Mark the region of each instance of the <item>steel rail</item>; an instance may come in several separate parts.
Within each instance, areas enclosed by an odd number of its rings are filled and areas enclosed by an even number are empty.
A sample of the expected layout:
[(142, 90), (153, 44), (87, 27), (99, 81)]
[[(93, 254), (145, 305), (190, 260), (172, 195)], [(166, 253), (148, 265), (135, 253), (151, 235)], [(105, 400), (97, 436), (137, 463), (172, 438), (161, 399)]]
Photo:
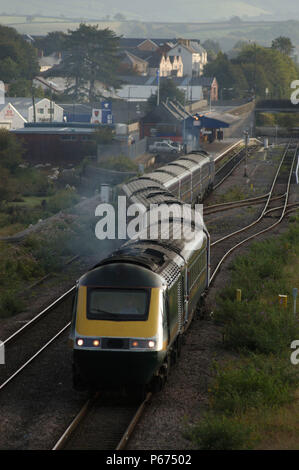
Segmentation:
[(92, 406), (98, 398), (100, 394), (98, 392), (94, 394), (95, 395), (86, 401), (86, 402), (65, 431), (56, 443), (52, 449), (53, 450), (62, 450), (66, 444), (69, 440), (74, 431), (75, 431), (83, 419), (85, 418), (89, 411)]
[[(236, 208), (262, 204), (264, 201), (268, 196), (268, 194), (264, 195), (257, 198), (248, 199), (238, 201), (234, 201), (227, 203), (220, 204), (217, 206), (210, 206), (214, 208), (210, 212), (208, 207), (206, 210), (204, 208), (204, 215), (209, 216), (209, 215), (230, 210)], [(283, 195), (272, 197), (271, 202), (282, 198), (285, 197), (286, 193), (282, 194)]]
[(66, 325), (53, 337), (40, 349), (28, 360), (15, 372), (4, 382), (0, 385), (0, 391), (2, 390), (17, 376), (30, 364), (47, 348), (58, 338), (62, 335), (71, 324), (71, 322), (70, 322)]
[[(211, 247), (212, 247), (230, 238), (235, 235), (239, 234), (245, 231), (254, 226), (263, 219), (264, 216), (266, 211), (267, 210), (272, 198), (272, 194), (278, 178), (282, 166), (285, 160), (287, 154), (289, 150), (290, 142), (289, 142), (285, 150), (282, 158), (273, 180), (269, 194), (265, 205), (259, 217), (254, 221), (250, 224), (246, 226), (241, 229), (231, 233), (211, 243)], [(294, 162), (296, 155), (298, 147), (297, 145), (295, 152), (294, 153), (293, 163)], [(291, 172), (289, 176), (292, 176)], [(292, 167), (293, 169), (293, 164)]]
[(146, 405), (150, 400), (152, 396), (152, 392), (149, 392), (144, 400), (139, 407), (132, 420), (129, 425), (120, 441), (117, 446), (115, 450), (123, 450), (126, 446), (133, 432), (143, 413)]
[[(212, 283), (220, 268), (229, 255), (239, 247), (251, 240), (271, 230), (281, 223), (287, 212), (288, 202), (289, 197), (291, 180), (298, 149), (298, 144), (295, 150), (293, 159), (291, 167), (289, 174), (287, 185), (286, 197), (284, 205), (280, 207), (282, 207), (282, 212), (279, 220), (270, 226), (248, 237), (235, 245), (229, 249), (221, 259), (217, 265), (210, 279), (210, 284)], [(279, 209), (274, 208), (267, 210), (270, 201), (269, 197), (267, 203), (263, 210), (262, 215), (259, 219), (263, 218), (265, 214)], [(246, 230), (250, 227), (256, 224), (250, 224), (250, 225), (238, 231), (234, 232), (234, 234), (238, 234)], [(272, 184), (271, 193), (274, 188), (275, 184)], [(287, 152), (286, 150), (284, 157), (283, 162)], [(277, 179), (275, 176), (275, 183)], [(291, 211), (295, 210), (294, 207)], [(280, 169), (282, 165), (282, 161), (281, 163)], [(228, 236), (224, 238), (229, 238)]]
[[(243, 161), (246, 157), (246, 153), (245, 153), (230, 170), (229, 172), (225, 174), (223, 178), (215, 185), (213, 187), (214, 191), (216, 189), (223, 184), (223, 183), (233, 172)], [(242, 149), (236, 154), (220, 168), (219, 169), (215, 174), (215, 176), (221, 171), (225, 168), (226, 164), (227, 165), (241, 153), (244, 149)]]
[(11, 342), (18, 336), (23, 333), (26, 329), (30, 327), (37, 322), (45, 315), (47, 314), (68, 297), (76, 288), (76, 286), (73, 286), (73, 287), (63, 294), (57, 299), (44, 309), (38, 314), (19, 329), (6, 339), (3, 342), (4, 346), (6, 346)]

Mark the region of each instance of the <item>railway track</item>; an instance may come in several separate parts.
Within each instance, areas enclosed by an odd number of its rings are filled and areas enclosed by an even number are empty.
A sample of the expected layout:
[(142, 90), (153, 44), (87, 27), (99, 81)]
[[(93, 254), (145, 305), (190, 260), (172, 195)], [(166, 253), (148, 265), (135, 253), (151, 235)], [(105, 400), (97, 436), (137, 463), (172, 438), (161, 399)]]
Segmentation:
[[(246, 148), (238, 149), (233, 150), (233, 155), (222, 165), (216, 170), (215, 174), (215, 178), (213, 188), (215, 190), (224, 183), (224, 182), (242, 162), (245, 158), (250, 156), (260, 145), (256, 144), (249, 146), (246, 152)], [(218, 165), (219, 160), (216, 160), (216, 168)]]
[(62, 435), (54, 446), (52, 450), (120, 450), (124, 449), (145, 407), (150, 400), (152, 394), (148, 393), (145, 399), (139, 403), (133, 404), (129, 404), (119, 399), (104, 399), (98, 392), (94, 396), (88, 399), (74, 419)]
[[(288, 143), (283, 154), (281, 161), (274, 177), (270, 191), (268, 195), (262, 196), (265, 202), (262, 210), (258, 218), (246, 226), (240, 229), (222, 237), (211, 243), (212, 259), (212, 273), (210, 283), (214, 280), (224, 262), (232, 252), (249, 241), (275, 228), (283, 219), (286, 215), (298, 208), (298, 203), (288, 204), (289, 198), (292, 174), (298, 153), (298, 144)], [(282, 200), (282, 205), (278, 205), (278, 200)], [(282, 186), (284, 186), (284, 191), (281, 195)], [(242, 234), (246, 233), (245, 239)], [(224, 256), (222, 253), (224, 248)], [(220, 251), (217, 247), (220, 246)], [(228, 240), (230, 245), (228, 246)]]
[[(63, 294), (24, 325), (4, 340), (4, 344), (6, 353), (6, 361), (7, 365), (0, 369), (0, 391), (9, 383), (34, 360), (63, 333), (67, 329), (70, 324), (72, 298), (77, 286), (72, 286), (68, 291)], [(219, 166), (228, 155), (233, 154), (218, 170), (222, 172), (229, 168), (231, 173), (231, 168), (235, 169), (245, 156), (239, 148), (241, 141), (235, 144), (220, 155), (217, 160)], [(35, 287), (43, 282), (46, 279), (42, 279), (30, 287)], [(69, 263), (73, 262), (78, 256), (69, 261)]]
[[(128, 406), (128, 404), (103, 402), (101, 396), (92, 397), (87, 401), (55, 445), (52, 450), (81, 448), (92, 449), (104, 449), (108, 450), (115, 449), (119, 450), (124, 448), (145, 407), (150, 400), (151, 394), (148, 394), (145, 400), (137, 404)], [(227, 203), (215, 206), (210, 206), (211, 213), (228, 208), (235, 204), (261, 203), (265, 203), (262, 213), (258, 219), (249, 225), (212, 243), (212, 247), (219, 245), (223, 252), (223, 246), (227, 251), (220, 261), (214, 262), (215, 266), (211, 279), (213, 281), (221, 266), (230, 253), (246, 242), (257, 236), (270, 230), (279, 224), (285, 215), (297, 208), (297, 204), (288, 204), (291, 176), (298, 149), (298, 145), (294, 147), (289, 144), (286, 148), (269, 193), (260, 197), (236, 203)], [(4, 341), (5, 348), (15, 347), (19, 351), (19, 343), (26, 333), (39, 324), (40, 320), (47, 316), (51, 318), (50, 323), (54, 324), (56, 322), (48, 314), (58, 309), (57, 317), (62, 318), (60, 307), (63, 306), (62, 310), (70, 312), (71, 308), (65, 309), (65, 302), (71, 302), (72, 296), (75, 290), (74, 286), (40, 313), (33, 319)], [(0, 390), (1, 392), (27, 367), (49, 347), (65, 333), (70, 325), (70, 321), (64, 318), (62, 328), (48, 339), (40, 348), (26, 360), (20, 359), (21, 365), (11, 373), (7, 372), (7, 377), (1, 378)], [(277, 219), (274, 224), (268, 225), (257, 232), (248, 236), (241, 241), (234, 242), (234, 246), (227, 249), (224, 242), (244, 232), (269, 216)], [(285, 169), (285, 164), (289, 169), (286, 189), (283, 195), (276, 193), (283, 181), (282, 174)], [(277, 205), (279, 200), (283, 200), (281, 206)], [(99, 429), (102, 430), (99, 436)]]

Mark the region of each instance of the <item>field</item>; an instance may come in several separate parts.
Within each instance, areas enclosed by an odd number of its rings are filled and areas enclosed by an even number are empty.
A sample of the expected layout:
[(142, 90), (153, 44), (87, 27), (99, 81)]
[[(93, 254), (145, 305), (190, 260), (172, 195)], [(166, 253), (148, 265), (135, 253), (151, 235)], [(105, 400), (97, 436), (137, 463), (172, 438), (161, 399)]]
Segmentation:
[[(98, 24), (100, 29), (109, 28), (115, 31), (119, 35), (127, 37), (175, 38), (180, 37), (199, 39), (203, 42), (208, 39), (217, 40), (224, 51), (228, 51), (234, 46), (237, 41), (242, 40), (246, 41), (250, 40), (255, 41), (262, 45), (269, 46), (273, 39), (281, 35), (290, 37), (295, 46), (299, 47), (299, 34), (298, 21), (293, 21), (243, 22), (239, 24), (233, 24), (229, 22), (219, 22), (213, 23), (201, 22), (179, 23), (161, 22), (117, 21), (91, 20), (85, 19), (84, 21), (88, 24), (94, 25)], [(20, 34), (45, 35), (50, 32), (59, 30), (65, 32), (79, 28), (80, 21), (59, 17), (47, 17), (33, 16), (31, 21), (26, 20), (26, 16), (5, 16), (0, 16), (0, 24), (14, 27)]]

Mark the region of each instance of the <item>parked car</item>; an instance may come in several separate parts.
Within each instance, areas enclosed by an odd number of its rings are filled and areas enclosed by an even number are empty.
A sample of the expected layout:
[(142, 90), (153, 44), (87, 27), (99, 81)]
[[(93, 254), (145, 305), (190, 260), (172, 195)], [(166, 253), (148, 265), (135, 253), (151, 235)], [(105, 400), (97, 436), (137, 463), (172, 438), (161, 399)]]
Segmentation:
[(149, 146), (149, 151), (153, 153), (157, 153), (161, 152), (168, 153), (178, 153), (178, 149), (176, 147), (172, 145), (167, 142), (155, 142), (155, 143)]
[(163, 140), (163, 142), (169, 143), (172, 146), (176, 148), (178, 152), (179, 152), (183, 151), (183, 145), (180, 143), (176, 141), (167, 140)]

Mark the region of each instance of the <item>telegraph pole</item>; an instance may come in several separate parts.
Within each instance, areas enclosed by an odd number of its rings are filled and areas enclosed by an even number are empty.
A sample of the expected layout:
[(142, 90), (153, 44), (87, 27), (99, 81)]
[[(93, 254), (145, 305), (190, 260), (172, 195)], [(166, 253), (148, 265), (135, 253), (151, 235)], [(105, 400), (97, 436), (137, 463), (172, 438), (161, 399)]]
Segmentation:
[(249, 135), (247, 129), (245, 132), (244, 130), (245, 147), (245, 160), (244, 173), (244, 177), (248, 177), (247, 168), (248, 150), (248, 145)]
[(159, 106), (160, 102), (160, 69), (158, 69), (157, 72), (158, 85), (157, 96), (157, 106)]

